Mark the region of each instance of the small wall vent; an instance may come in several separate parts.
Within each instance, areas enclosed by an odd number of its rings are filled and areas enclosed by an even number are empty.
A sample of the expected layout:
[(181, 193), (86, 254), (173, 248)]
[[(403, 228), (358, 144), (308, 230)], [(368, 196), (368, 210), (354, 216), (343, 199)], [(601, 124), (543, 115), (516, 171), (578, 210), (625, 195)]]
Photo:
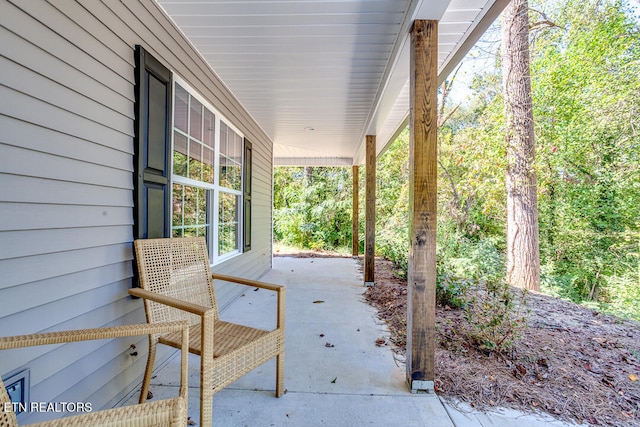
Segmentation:
[(27, 369), (20, 371), (3, 378), (2, 380), (5, 384), (6, 390), (13, 405), (14, 411), (19, 419), (27, 414), (30, 402), (30, 369)]

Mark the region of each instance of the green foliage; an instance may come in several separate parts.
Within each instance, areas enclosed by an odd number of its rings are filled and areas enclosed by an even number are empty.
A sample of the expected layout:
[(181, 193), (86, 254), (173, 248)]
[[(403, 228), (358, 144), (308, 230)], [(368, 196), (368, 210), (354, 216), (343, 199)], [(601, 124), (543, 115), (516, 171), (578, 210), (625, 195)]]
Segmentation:
[(408, 229), (409, 221), (408, 215), (409, 195), (409, 165), (408, 161), (409, 145), (409, 132), (406, 128), (377, 161), (376, 176), (377, 185), (376, 210), (376, 253), (390, 260), (402, 271), (406, 273), (408, 267), (409, 233)]
[(465, 307), (468, 303), (467, 296), (468, 290), (475, 284), (482, 280), (488, 280), (494, 282), (504, 279), (505, 257), (500, 253), (496, 240), (490, 238), (474, 241), (461, 235), (452, 235), (438, 246), (437, 280), (436, 297), (439, 304), (457, 308)]
[(460, 235), (452, 236), (439, 247), (436, 297), (439, 304), (462, 309), (466, 321), (454, 332), (469, 344), (483, 351), (507, 352), (513, 345), (526, 325), (526, 310), (523, 292), (511, 289), (505, 280), (505, 258), (499, 249), (500, 241), (489, 237), (475, 241)]
[(274, 240), (283, 244), (312, 249), (327, 249), (331, 250), (351, 245), (351, 213), (352, 201), (350, 168), (328, 167), (303, 168), (299, 167), (277, 167), (274, 173)]
[[(541, 258), (545, 265), (546, 285), (555, 289), (557, 294), (575, 301), (593, 301), (601, 307), (610, 306), (619, 294), (630, 293), (619, 287), (620, 283), (637, 287), (640, 283), (627, 280), (620, 281), (620, 277), (629, 277), (629, 271), (636, 268), (624, 261), (631, 247), (625, 237), (638, 232), (638, 203), (640, 196), (638, 117), (640, 106), (640, 37), (637, 24), (626, 11), (624, 2), (614, 0), (602, 2), (567, 0), (557, 4), (550, 18), (559, 26), (546, 30), (537, 36), (532, 71), (536, 78), (532, 79), (538, 146), (538, 161)], [(640, 319), (640, 309), (628, 314)]]

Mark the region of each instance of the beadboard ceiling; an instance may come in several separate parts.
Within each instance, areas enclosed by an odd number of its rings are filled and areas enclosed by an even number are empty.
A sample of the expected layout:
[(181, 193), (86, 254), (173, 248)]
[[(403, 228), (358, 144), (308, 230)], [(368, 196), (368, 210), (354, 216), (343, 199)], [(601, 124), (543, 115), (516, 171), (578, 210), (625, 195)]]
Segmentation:
[(409, 109), (408, 79), (409, 75), (409, 29), (414, 19), (438, 19), (439, 76), (441, 80), (447, 76), (507, 4), (507, 0), (183, 0), (157, 0), (220, 77), (274, 142), (274, 165), (350, 165), (364, 163), (364, 141), (366, 135), (377, 135), (377, 148), (379, 153), (407, 120)]

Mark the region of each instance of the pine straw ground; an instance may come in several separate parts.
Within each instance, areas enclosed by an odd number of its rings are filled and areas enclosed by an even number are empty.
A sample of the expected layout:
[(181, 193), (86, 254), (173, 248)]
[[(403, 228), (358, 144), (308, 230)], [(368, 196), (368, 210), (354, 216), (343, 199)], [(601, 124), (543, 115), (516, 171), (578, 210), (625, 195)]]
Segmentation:
[[(640, 426), (640, 323), (603, 315), (581, 306), (544, 295), (529, 293), (525, 299), (530, 312), (527, 319), (528, 326), (516, 342), (511, 354), (501, 355), (479, 351), (454, 333), (465, 320), (462, 311), (438, 306), (436, 312), (437, 346), (436, 350), (435, 383), (437, 393), (446, 398), (454, 398), (478, 408), (505, 407), (531, 412), (543, 411), (561, 420), (607, 426)], [(375, 286), (365, 291), (365, 299), (378, 310), (379, 318), (388, 324), (394, 351), (402, 355), (405, 351), (407, 287), (406, 280), (397, 277), (389, 260), (376, 259), (375, 272)]]

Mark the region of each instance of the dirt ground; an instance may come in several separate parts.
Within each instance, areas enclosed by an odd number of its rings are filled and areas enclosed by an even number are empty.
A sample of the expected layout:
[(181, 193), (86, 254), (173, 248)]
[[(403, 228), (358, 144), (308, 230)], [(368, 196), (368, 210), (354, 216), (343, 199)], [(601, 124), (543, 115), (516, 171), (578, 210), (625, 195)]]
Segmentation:
[[(508, 356), (479, 350), (456, 335), (457, 326), (466, 321), (461, 310), (440, 306), (436, 308), (436, 331), (437, 337), (435, 383), (438, 394), (464, 401), (477, 408), (506, 407), (531, 412), (545, 412), (559, 419), (576, 423), (609, 426), (640, 426), (640, 324), (599, 313), (579, 305), (541, 294), (528, 293), (526, 297), (527, 325)], [(406, 325), (407, 281), (394, 275), (394, 268), (388, 260), (376, 259), (375, 270), (375, 287), (369, 288), (365, 294), (366, 301), (377, 308), (379, 317), (389, 325), (393, 349), (403, 356), (405, 351)]]
[[(608, 426), (640, 426), (640, 323), (604, 315), (576, 304), (540, 294), (528, 293), (526, 297), (527, 325), (508, 355), (503, 355), (481, 350), (467, 343), (455, 332), (465, 320), (462, 310), (438, 306), (436, 310), (436, 393), (445, 398), (453, 398), (477, 408), (506, 407), (529, 412), (545, 412), (556, 418), (577, 423)], [(366, 290), (365, 299), (378, 310), (378, 316), (390, 329), (390, 343), (383, 336), (376, 341), (376, 345), (389, 345), (402, 358), (405, 352), (406, 328), (407, 281), (395, 275), (393, 265), (388, 260), (376, 259), (375, 272), (375, 286)], [(322, 256), (345, 256), (325, 252), (309, 251), (298, 253), (287, 251), (276, 255), (309, 257)]]

